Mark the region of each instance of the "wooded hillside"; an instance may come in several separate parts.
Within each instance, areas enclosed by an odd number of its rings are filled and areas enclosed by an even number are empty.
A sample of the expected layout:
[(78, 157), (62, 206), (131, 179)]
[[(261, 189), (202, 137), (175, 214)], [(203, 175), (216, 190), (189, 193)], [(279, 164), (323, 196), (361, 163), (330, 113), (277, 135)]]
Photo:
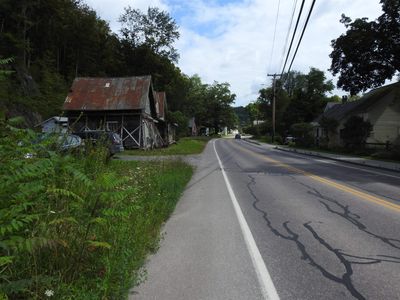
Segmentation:
[[(47, 1), (33, 0), (2, 0), (0, 4), (0, 59), (13, 58), (11, 63), (0, 65), (2, 69), (13, 70), (12, 74), (0, 83), (0, 108), (11, 116), (23, 114), (29, 126), (33, 126), (41, 119), (60, 113), (61, 107), (72, 81), (76, 77), (114, 77), (152, 75), (155, 89), (167, 91), (168, 109), (173, 112), (181, 112), (185, 119), (194, 116), (203, 125), (213, 127), (232, 125), (234, 121), (231, 106), (236, 96), (229, 91), (229, 84), (216, 82), (211, 85), (204, 84), (198, 76), (188, 77), (176, 65), (179, 55), (172, 45), (179, 36), (178, 26), (168, 13), (155, 8), (149, 8), (146, 13), (129, 7), (120, 13), (121, 35), (111, 32), (108, 23), (100, 18), (93, 9), (80, 0), (51, 0)], [(209, 114), (212, 108), (213, 115)]]

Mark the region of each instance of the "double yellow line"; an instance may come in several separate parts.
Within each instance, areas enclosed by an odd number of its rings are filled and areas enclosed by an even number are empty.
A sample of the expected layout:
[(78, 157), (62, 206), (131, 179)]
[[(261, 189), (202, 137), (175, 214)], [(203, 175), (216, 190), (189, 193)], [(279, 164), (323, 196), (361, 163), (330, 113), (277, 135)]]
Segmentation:
[(335, 188), (342, 191), (349, 193), (362, 199), (385, 207), (395, 211), (400, 212), (400, 205), (395, 204), (383, 199), (349, 187), (316, 175), (297, 168), (291, 166), (274, 159), (239, 146), (235, 143), (231, 143), (237, 148), (242, 151), (258, 157), (263, 160), (274, 164), (274, 165), (282, 167), (295, 173), (301, 174), (313, 179), (319, 182)]

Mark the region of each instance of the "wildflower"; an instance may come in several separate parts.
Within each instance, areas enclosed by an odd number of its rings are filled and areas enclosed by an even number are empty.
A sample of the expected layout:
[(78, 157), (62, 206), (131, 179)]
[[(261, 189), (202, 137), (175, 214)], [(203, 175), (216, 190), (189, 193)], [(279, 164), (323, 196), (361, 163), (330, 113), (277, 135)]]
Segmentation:
[(55, 214), (56, 212), (51, 210), (50, 212), (51, 214)]
[(47, 290), (46, 289), (45, 294), (47, 297), (52, 297), (54, 295), (54, 291), (52, 290)]

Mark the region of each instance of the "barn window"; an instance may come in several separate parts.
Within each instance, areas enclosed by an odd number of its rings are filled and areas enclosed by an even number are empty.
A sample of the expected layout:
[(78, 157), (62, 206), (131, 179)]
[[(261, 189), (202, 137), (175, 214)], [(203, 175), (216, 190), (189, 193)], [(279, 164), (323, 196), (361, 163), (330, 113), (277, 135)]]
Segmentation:
[(118, 122), (116, 121), (108, 121), (106, 124), (106, 128), (108, 131), (112, 131), (114, 132), (118, 131)]

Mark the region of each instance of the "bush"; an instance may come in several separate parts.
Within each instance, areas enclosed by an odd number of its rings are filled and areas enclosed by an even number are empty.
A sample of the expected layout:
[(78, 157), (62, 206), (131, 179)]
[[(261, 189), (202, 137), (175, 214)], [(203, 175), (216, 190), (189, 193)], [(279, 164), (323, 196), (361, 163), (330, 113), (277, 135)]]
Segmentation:
[(144, 261), (146, 254), (156, 248), (160, 226), (172, 211), (179, 196), (191, 175), (192, 168), (182, 163), (168, 164), (150, 164), (131, 162), (107, 161), (105, 151), (92, 151), (83, 157), (77, 157), (67, 154), (62, 156), (50, 151), (45, 156), (25, 159), (23, 155), (31, 150), (30, 142), (36, 134), (28, 130), (18, 129), (1, 119), (0, 130), (0, 154), (1, 159), (0, 178), (0, 290), (4, 293), (0, 298), (6, 295), (11, 299), (45, 299), (45, 293), (54, 293), (56, 299), (121, 299), (126, 297), (128, 290), (139, 277), (137, 271)]
[(296, 145), (303, 147), (312, 147), (314, 144), (314, 139), (312, 135), (313, 126), (308, 123), (296, 123), (291, 126), (291, 131), (296, 139)]
[(274, 143), (277, 144), (283, 144), (283, 138), (279, 135), (275, 135), (274, 139)]
[(345, 148), (364, 148), (366, 140), (370, 135), (371, 130), (372, 132), (372, 124), (368, 121), (364, 121), (362, 117), (356, 116), (351, 116), (345, 123), (343, 128), (340, 133), (341, 137), (345, 143)]

